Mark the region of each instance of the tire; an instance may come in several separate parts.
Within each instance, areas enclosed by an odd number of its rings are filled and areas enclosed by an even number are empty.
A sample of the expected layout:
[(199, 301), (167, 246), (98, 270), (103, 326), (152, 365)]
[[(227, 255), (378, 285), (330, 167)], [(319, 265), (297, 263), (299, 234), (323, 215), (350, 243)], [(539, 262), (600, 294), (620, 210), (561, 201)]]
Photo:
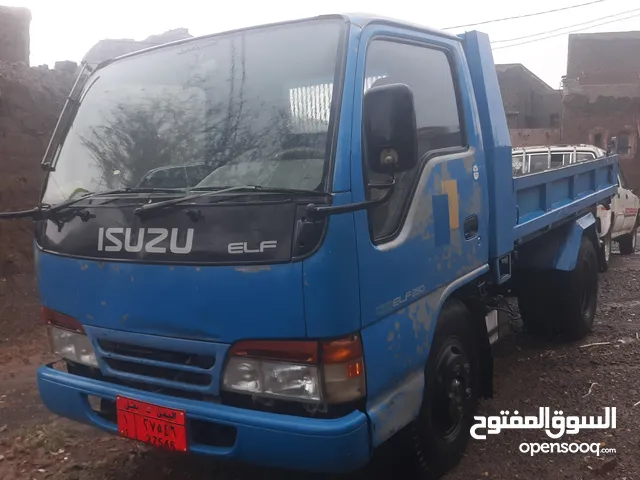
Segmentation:
[(611, 237), (611, 231), (605, 235), (603, 240), (603, 244), (600, 249), (599, 262), (599, 267), (600, 272), (605, 272), (608, 270), (610, 261), (612, 240)]
[(571, 271), (550, 270), (533, 272), (527, 280), (530, 287), (523, 289), (518, 298), (519, 307), (523, 322), (529, 332), (549, 336), (560, 336), (569, 341), (582, 339), (591, 332), (597, 306), (599, 261), (595, 245), (585, 233), (582, 238), (575, 269)]
[(409, 431), (413, 448), (412, 455), (412, 465), (415, 476), (407, 477), (432, 480), (439, 478), (458, 464), (468, 444), (470, 433), (478, 403), (479, 389), (479, 365), (476, 340), (470, 312), (462, 302), (449, 299), (443, 308), (438, 320), (425, 372), (425, 388), (422, 405), (418, 418), (410, 426)]
[(545, 336), (552, 336), (554, 333), (553, 327), (555, 320), (553, 315), (555, 303), (558, 301), (558, 289), (556, 283), (555, 271), (549, 270), (531, 270), (520, 272), (521, 284), (519, 288), (518, 301), (518, 305), (522, 321), (527, 332), (531, 334)]
[(591, 332), (596, 311), (599, 285), (598, 280), (598, 260), (595, 247), (587, 235), (583, 235), (575, 269), (568, 272), (558, 271), (559, 281), (565, 286), (564, 293), (557, 305), (556, 317), (559, 333), (569, 340), (578, 340), (583, 338)]
[(619, 243), (619, 247), (621, 255), (630, 255), (635, 253), (636, 249), (637, 226), (637, 222), (633, 229), (631, 233), (624, 236), (620, 238)]

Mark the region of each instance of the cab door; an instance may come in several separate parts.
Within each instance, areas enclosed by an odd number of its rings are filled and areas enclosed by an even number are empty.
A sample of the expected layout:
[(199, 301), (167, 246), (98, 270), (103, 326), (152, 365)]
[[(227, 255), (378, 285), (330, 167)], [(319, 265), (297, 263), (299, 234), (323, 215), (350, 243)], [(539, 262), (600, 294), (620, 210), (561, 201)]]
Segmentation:
[[(449, 287), (483, 273), (488, 263), (488, 209), (485, 156), (476, 126), (479, 122), (462, 47), (458, 40), (379, 24), (371, 24), (363, 30), (358, 48), (352, 136), (352, 190), (355, 201), (376, 198), (383, 193), (364, 186), (368, 183), (385, 183), (392, 179), (370, 172), (362, 155), (362, 97), (368, 88), (381, 83), (404, 83), (413, 90), (418, 132), (418, 164), (413, 170), (395, 175), (396, 186), (389, 200), (368, 210), (355, 213), (360, 286), (359, 290), (365, 352), (367, 367), (376, 377), (367, 378), (367, 390), (373, 405), (376, 398), (415, 370), (420, 376), (425, 364), (439, 309)], [(408, 407), (402, 413), (409, 416), (412, 408)]]

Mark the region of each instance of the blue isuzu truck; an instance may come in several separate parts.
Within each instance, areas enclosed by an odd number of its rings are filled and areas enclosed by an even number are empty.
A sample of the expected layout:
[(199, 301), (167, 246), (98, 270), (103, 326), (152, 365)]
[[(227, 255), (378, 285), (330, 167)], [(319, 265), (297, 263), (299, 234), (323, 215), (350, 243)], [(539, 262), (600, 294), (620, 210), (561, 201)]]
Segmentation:
[(2, 213), (3, 218), (31, 217), (35, 226), (35, 262), (43, 319), (58, 362), (40, 367), (37, 382), (43, 402), (55, 414), (160, 448), (289, 469), (319, 472), (350, 472), (367, 464), (377, 448), (393, 439), (406, 448), (421, 475), (438, 476), (456, 464), (466, 447), (478, 399), (492, 396), (492, 344), (503, 301), (514, 296), (528, 330), (578, 340), (591, 332), (597, 301), (599, 248), (595, 208), (617, 193), (617, 154), (513, 179), (510, 140), (488, 36), (476, 31), (456, 36), (422, 26), (377, 17), (330, 15), (226, 32), (150, 48), (82, 69), (62, 112), (43, 161), (46, 177), (38, 206), (28, 211)]

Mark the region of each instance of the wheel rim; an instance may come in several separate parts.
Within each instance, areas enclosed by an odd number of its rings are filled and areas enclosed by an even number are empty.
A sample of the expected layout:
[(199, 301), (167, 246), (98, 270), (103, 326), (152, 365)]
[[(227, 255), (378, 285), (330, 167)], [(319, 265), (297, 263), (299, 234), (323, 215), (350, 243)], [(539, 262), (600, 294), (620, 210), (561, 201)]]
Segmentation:
[(582, 269), (584, 285), (582, 300), (582, 311), (585, 318), (592, 318), (595, 313), (598, 285), (597, 271), (594, 275), (595, 266), (589, 258), (585, 258), (583, 262), (583, 269)]
[(455, 339), (450, 339), (442, 348), (437, 360), (434, 390), (434, 399), (431, 410), (432, 423), (438, 435), (446, 441), (456, 437), (463, 425), (472, 395), (472, 375), (470, 362), (461, 343)]

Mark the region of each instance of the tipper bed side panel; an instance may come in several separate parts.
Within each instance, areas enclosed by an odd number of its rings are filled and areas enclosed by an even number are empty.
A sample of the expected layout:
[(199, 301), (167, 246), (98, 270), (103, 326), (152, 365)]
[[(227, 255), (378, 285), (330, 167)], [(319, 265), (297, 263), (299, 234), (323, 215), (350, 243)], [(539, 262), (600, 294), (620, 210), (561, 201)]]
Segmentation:
[(516, 196), (517, 214), (513, 237), (517, 244), (538, 233), (548, 230), (556, 225), (572, 218), (577, 214), (595, 206), (600, 202), (604, 201), (616, 194), (618, 183), (618, 155), (613, 155), (560, 168), (515, 178), (514, 183)]

